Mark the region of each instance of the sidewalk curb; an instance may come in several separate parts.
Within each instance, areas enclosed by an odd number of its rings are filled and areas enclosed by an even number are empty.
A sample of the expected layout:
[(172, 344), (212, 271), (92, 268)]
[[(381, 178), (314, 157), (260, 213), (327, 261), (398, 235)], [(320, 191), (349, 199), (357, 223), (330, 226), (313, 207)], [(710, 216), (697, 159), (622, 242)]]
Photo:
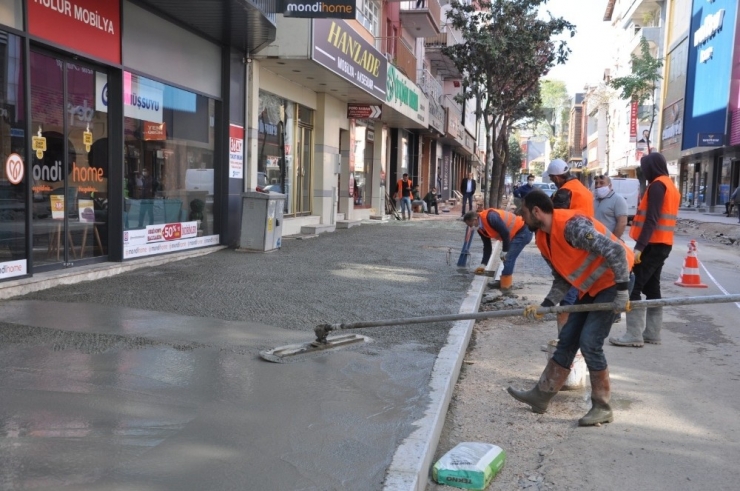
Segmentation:
[[(413, 424), (418, 428), (402, 442), (396, 450), (386, 476), (383, 487), (383, 491), (424, 491), (428, 484), (430, 472), (448, 410), (476, 320), (456, 321), (449, 333), (446, 344), (442, 347), (434, 364), (429, 383), (429, 403), (423, 417)], [(467, 294), (460, 306), (459, 313), (471, 313), (478, 312), (483, 293), (490, 278), (476, 275), (472, 281)], [(494, 265), (498, 266), (498, 256), (501, 245), (501, 241), (494, 241), (493, 251), (487, 267), (489, 270)]]

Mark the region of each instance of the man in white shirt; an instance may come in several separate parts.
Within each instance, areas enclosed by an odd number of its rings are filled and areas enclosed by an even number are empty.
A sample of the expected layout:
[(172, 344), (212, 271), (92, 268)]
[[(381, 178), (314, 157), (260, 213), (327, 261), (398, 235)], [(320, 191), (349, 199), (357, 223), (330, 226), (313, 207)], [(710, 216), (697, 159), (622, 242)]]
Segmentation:
[(622, 196), (613, 190), (610, 177), (605, 175), (598, 175), (595, 180), (594, 205), (594, 214), (595, 218), (606, 226), (617, 238), (621, 238), (627, 224), (628, 218), (628, 213), (626, 201)]

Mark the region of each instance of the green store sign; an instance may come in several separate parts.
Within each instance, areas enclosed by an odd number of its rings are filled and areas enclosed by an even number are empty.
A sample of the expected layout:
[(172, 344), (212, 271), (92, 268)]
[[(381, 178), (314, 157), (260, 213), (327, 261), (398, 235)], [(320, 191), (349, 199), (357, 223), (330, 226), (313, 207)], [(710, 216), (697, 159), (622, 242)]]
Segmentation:
[(409, 107), (415, 111), (419, 111), (419, 94), (412, 88), (413, 84), (402, 74), (397, 71), (396, 67), (389, 63), (387, 70), (387, 80), (386, 97), (388, 103), (396, 102)]

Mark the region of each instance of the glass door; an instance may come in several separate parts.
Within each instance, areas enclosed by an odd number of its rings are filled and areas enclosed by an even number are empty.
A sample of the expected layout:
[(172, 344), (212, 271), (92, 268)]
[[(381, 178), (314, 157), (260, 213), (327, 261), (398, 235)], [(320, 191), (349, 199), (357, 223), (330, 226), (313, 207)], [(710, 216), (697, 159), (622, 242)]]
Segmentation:
[(31, 65), (32, 158), (33, 226), (33, 260), (35, 268), (69, 266), (83, 260), (107, 255), (108, 130), (107, 117), (107, 74), (79, 62), (38, 52), (31, 52)]
[(296, 130), (296, 146), (295, 164), (296, 174), (295, 179), (296, 185), (295, 194), (295, 211), (296, 215), (305, 214), (309, 214), (311, 210), (311, 198), (310, 194), (312, 166), (311, 167), (312, 157), (312, 129), (301, 126), (298, 126)]

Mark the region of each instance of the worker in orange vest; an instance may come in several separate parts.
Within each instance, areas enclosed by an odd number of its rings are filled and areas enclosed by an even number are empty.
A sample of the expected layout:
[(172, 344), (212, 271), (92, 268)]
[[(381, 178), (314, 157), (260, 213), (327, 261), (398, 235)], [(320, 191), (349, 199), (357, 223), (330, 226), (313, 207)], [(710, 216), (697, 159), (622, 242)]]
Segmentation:
[(408, 211), (408, 219), (412, 219), (412, 209), (411, 204), (413, 183), (408, 177), (408, 173), (404, 173), (401, 180), (397, 180), (397, 186), (396, 195), (400, 202), (401, 211), (403, 220), (406, 220), (406, 211)]
[(531, 406), (534, 412), (545, 413), (550, 401), (565, 383), (577, 351), (581, 350), (590, 373), (592, 408), (578, 423), (581, 427), (614, 421), (610, 404), (610, 383), (608, 367), (603, 350), (603, 344), (611, 328), (615, 312), (629, 311), (629, 281), (634, 255), (630, 249), (599, 222), (574, 210), (554, 209), (552, 202), (544, 192), (535, 189), (525, 196), (522, 211), (523, 220), (532, 230), (536, 230), (536, 243), (543, 257), (552, 269), (554, 279), (549, 293), (541, 304), (526, 307), (524, 314), (530, 320), (542, 318), (538, 308), (554, 306), (561, 300), (572, 285), (580, 291), (575, 304), (588, 304), (605, 303), (612, 304), (614, 310), (573, 313), (560, 333), (556, 349), (536, 385), (528, 392), (508, 387), (508, 391), (514, 398)]
[(484, 251), (481, 265), (475, 270), (476, 274), (482, 274), (489, 261), (492, 251), (492, 240), (500, 240), (502, 244), (502, 250), (500, 254), (500, 259), (503, 264), (503, 270), (498, 285), (503, 292), (512, 289), (514, 267), (518, 256), (526, 245), (532, 241), (532, 232), (524, 223), (523, 219), (510, 212), (492, 208), (480, 212), (470, 211), (464, 215), (463, 220), (467, 226), (475, 228), (483, 241)]
[[(669, 176), (665, 157), (656, 151), (642, 157), (640, 164), (642, 172), (649, 184), (638, 206), (629, 234), (636, 242), (634, 249), (635, 257), (635, 283), (630, 296), (631, 300), (641, 300), (643, 292), (648, 300), (661, 298), (660, 279), (663, 265), (672, 249), (680, 199), (680, 194)], [(660, 345), (663, 313), (663, 307), (648, 308), (626, 313), (626, 333), (622, 336), (609, 338), (610, 343), (617, 346), (642, 347), (645, 342)]]
[[(567, 209), (579, 211), (585, 215), (590, 217), (594, 217), (593, 195), (580, 181), (577, 177), (571, 174), (570, 168), (566, 162), (560, 159), (556, 159), (550, 162), (546, 171), (552, 181), (558, 189), (551, 197), (555, 209)], [(561, 305), (573, 305), (577, 297), (577, 289), (571, 288), (562, 300)], [(569, 318), (569, 313), (558, 313), (556, 324), (559, 333)]]

